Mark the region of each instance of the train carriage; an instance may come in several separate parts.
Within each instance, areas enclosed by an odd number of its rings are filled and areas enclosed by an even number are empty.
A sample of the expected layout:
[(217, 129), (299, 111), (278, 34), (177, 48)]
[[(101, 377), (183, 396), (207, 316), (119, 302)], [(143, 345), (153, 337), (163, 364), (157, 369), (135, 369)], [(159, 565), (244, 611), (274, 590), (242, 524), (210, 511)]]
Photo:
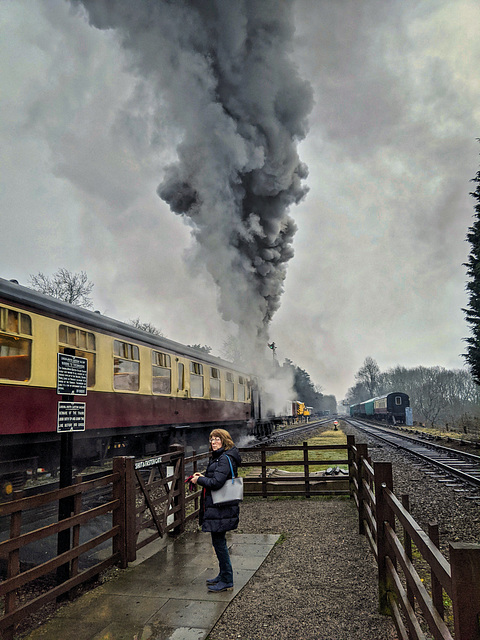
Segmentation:
[(57, 353), (64, 353), (82, 357), (88, 361), (87, 396), (75, 398), (86, 402), (86, 430), (75, 435), (75, 454), (78, 461), (99, 460), (113, 454), (143, 455), (165, 450), (173, 440), (182, 442), (185, 433), (198, 432), (200, 442), (211, 427), (223, 426), (235, 433), (245, 433), (247, 421), (252, 425), (252, 378), (229, 362), (102, 315), (39, 293), (15, 283), (0, 278), (0, 454), (0, 477), (11, 473), (11, 461), (37, 457), (38, 466), (54, 469), (58, 463), (57, 407), (61, 397), (57, 393)]
[(370, 399), (354, 405), (350, 405), (350, 417), (370, 417), (374, 419), (385, 420), (393, 424), (400, 423), (405, 424), (406, 420), (406, 408), (410, 406), (409, 396), (402, 392), (394, 392)]

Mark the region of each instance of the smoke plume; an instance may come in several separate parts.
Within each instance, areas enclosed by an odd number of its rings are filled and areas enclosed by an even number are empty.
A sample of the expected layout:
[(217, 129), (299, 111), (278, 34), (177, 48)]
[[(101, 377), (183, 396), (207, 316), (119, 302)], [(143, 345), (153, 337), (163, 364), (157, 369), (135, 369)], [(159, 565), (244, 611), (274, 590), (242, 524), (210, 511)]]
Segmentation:
[(288, 262), (293, 256), (293, 239), (297, 227), (289, 212), (291, 206), (301, 201), (308, 191), (304, 183), (308, 170), (298, 157), (297, 144), (307, 133), (307, 118), (313, 103), (311, 86), (301, 79), (290, 57), (294, 30), (291, 2), (278, 0), (135, 0), (71, 0), (86, 8), (90, 24), (99, 29), (115, 29), (134, 69), (153, 87), (159, 126), (168, 126), (177, 140), (177, 158), (166, 169), (157, 192), (175, 213), (184, 217), (197, 241), (194, 259), (206, 265), (219, 289), (219, 309), (224, 319), (236, 323), (243, 333), (265, 341), (270, 320), (279, 306)]

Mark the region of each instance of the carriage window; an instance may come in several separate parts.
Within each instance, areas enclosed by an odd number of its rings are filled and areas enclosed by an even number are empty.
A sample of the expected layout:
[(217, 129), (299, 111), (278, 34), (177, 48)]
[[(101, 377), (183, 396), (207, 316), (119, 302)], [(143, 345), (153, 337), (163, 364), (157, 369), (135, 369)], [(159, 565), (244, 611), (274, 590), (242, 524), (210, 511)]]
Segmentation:
[(237, 392), (237, 397), (239, 402), (245, 402), (246, 400), (245, 383), (245, 379), (241, 376), (240, 375), (238, 379)]
[(203, 365), (195, 362), (190, 362), (190, 389), (191, 397), (203, 397), (204, 395)]
[(374, 400), (374, 408), (384, 409), (387, 408), (387, 398), (385, 397), (386, 398), (381, 398), (377, 400)]
[(221, 382), (220, 373), (219, 369), (211, 367), (210, 372), (210, 394), (211, 398), (221, 398)]
[(31, 318), (26, 314), (2, 307), (0, 307), (0, 378), (25, 382), (29, 380), (31, 376), (31, 346), (32, 342), (31, 338), (23, 336), (31, 336)]
[(152, 387), (154, 393), (169, 394), (171, 393), (171, 360), (170, 355), (163, 353), (152, 351)]
[(396, 396), (395, 399), (395, 404), (398, 405), (402, 405), (402, 400), (401, 396)]
[(138, 391), (139, 387), (139, 370), (140, 366), (139, 359), (139, 351), (138, 346), (114, 340), (114, 389), (132, 391)]
[(64, 353), (66, 349), (75, 349), (75, 356), (86, 358), (88, 363), (88, 374), (87, 386), (92, 387), (95, 385), (96, 373), (95, 335), (93, 333), (65, 325), (59, 325), (59, 352)]
[(178, 380), (178, 386), (176, 390), (181, 391), (185, 390), (184, 369), (184, 364), (180, 362), (179, 362), (177, 366)]
[(225, 396), (226, 400), (234, 400), (234, 380), (233, 375), (231, 372), (227, 372), (226, 374), (225, 391)]
[(21, 327), (20, 332), (23, 334), (30, 335), (32, 334), (31, 323), (31, 319), (28, 315), (21, 313), (20, 316), (21, 323)]

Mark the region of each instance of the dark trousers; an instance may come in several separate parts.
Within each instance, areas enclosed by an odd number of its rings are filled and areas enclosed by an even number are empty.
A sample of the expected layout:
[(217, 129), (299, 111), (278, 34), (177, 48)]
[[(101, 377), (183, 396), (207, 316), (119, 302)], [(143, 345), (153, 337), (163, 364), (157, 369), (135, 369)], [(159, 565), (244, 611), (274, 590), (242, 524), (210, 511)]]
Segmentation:
[(233, 584), (233, 572), (226, 540), (226, 532), (211, 532), (212, 542), (219, 564), (219, 573), (221, 581), (227, 584)]

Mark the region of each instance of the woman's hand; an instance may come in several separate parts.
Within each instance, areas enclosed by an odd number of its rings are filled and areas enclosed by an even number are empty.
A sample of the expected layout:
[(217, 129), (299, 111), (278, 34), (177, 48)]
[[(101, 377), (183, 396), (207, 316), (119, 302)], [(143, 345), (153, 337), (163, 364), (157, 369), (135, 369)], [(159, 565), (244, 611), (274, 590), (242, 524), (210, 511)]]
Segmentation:
[(191, 482), (196, 485), (199, 477), (203, 476), (203, 474), (198, 472), (197, 472), (195, 473), (194, 473), (191, 479)]

